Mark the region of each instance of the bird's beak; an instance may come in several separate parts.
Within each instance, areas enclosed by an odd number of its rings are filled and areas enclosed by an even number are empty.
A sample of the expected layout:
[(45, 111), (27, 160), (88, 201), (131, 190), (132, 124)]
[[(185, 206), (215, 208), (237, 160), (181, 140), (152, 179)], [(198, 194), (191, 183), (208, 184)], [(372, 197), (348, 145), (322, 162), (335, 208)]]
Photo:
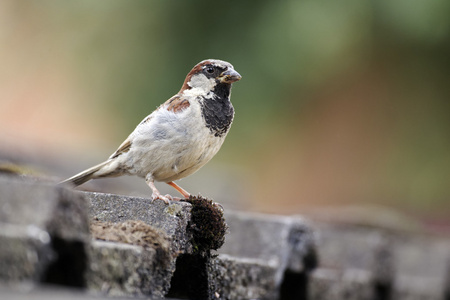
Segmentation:
[(223, 72), (222, 72), (218, 78), (221, 83), (226, 83), (230, 84), (234, 82), (239, 81), (242, 77), (240, 74), (233, 69), (229, 69)]

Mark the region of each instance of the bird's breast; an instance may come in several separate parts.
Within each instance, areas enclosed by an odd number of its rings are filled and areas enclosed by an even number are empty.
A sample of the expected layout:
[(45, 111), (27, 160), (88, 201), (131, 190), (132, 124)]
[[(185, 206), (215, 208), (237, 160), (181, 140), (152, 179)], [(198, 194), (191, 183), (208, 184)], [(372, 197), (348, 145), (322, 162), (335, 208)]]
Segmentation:
[(137, 128), (133, 134), (132, 146), (127, 156), (129, 158), (126, 163), (130, 169), (130, 173), (144, 177), (149, 173), (153, 174), (153, 178), (157, 181), (170, 181), (179, 179), (188, 176), (196, 171), (210, 160), (219, 150), (225, 138), (225, 135), (217, 136), (206, 126), (204, 121), (199, 103), (193, 103), (192, 105), (181, 112), (174, 113), (170, 111), (162, 110), (152, 116), (149, 122), (144, 123)]

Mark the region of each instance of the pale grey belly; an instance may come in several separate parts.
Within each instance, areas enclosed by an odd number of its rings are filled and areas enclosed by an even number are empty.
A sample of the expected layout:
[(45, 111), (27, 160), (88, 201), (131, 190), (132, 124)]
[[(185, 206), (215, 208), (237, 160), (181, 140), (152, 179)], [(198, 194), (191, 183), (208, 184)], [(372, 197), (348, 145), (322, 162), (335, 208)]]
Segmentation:
[(175, 134), (170, 136), (160, 133), (160, 138), (152, 137), (146, 140), (142, 139), (135, 145), (131, 147), (130, 151), (126, 153), (124, 163), (129, 174), (145, 177), (150, 173), (155, 181), (162, 181), (167, 182), (176, 180), (190, 175), (196, 171), (209, 161), (218, 151), (223, 142), (223, 138), (216, 137), (210, 134), (200, 134), (198, 132), (191, 134)]

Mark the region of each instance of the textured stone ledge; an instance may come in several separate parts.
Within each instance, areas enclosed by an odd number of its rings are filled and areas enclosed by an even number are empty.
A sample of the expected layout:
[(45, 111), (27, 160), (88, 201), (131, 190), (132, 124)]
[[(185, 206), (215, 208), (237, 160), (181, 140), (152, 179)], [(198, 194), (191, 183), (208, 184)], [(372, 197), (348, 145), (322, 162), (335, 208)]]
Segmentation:
[[(221, 240), (209, 243), (206, 236), (198, 235), (204, 230), (201, 226), (213, 227), (219, 215), (211, 212), (220, 208), (214, 206), (200, 207), (184, 202), (172, 202), (168, 205), (160, 201), (152, 202), (148, 199), (97, 193), (81, 192), (27, 178), (13, 177), (0, 177), (1, 204), (0, 259), (0, 280), (15, 284), (31, 284), (37, 286), (48, 283), (77, 287), (112, 297), (150, 297), (158, 299), (168, 296), (192, 297), (202, 299), (277, 298), (286, 270), (300, 273), (313, 266), (305, 267), (306, 256), (314, 257), (312, 232), (303, 220), (284, 217), (275, 217), (229, 212), (226, 217), (230, 219), (229, 244), (218, 256), (205, 247), (217, 247)], [(259, 253), (250, 253), (248, 248), (242, 246), (252, 242)]]
[(273, 261), (266, 261), (255, 259), (233, 257), (226, 255), (221, 255), (210, 260), (207, 265), (208, 288), (210, 299), (278, 299), (279, 287), (280, 282), (276, 281), (280, 266)]
[[(381, 299), (374, 296), (372, 276), (369, 272), (361, 270), (350, 269), (338, 270), (319, 268), (313, 272), (310, 279), (308, 299), (334, 299), (338, 300), (343, 299), (349, 300), (366, 299)], [(383, 297), (382, 299), (387, 299)]]
[(252, 213), (246, 213), (233, 211), (225, 212), (225, 217), (229, 226), (229, 232), (226, 238), (226, 242), (218, 252), (238, 257), (255, 258), (265, 261), (270, 261), (275, 263), (280, 266), (280, 273), (286, 270), (294, 272), (306, 272), (312, 269), (317, 265), (317, 261), (315, 245), (315, 237), (311, 225), (301, 217), (291, 217)]
[(90, 244), (89, 251), (90, 264), (86, 276), (88, 289), (110, 295), (115, 297), (146, 296), (155, 299), (163, 298), (167, 293), (174, 268), (173, 260), (166, 256), (162, 257), (156, 250), (151, 248), (113, 242), (98, 241), (94, 241)]
[[(0, 299), (9, 300), (82, 300), (106, 300), (112, 298), (89, 292), (83, 290), (57, 286), (51, 285), (48, 286), (44, 285), (39, 286), (23, 285), (18, 286), (10, 285), (6, 285), (0, 284)], [(132, 299), (130, 298), (120, 298), (123, 299)]]
[(44, 282), (79, 287), (84, 286), (83, 274), (87, 267), (85, 244), (89, 241), (89, 224), (87, 212), (87, 204), (80, 195), (56, 186), (18, 177), (10, 177), (0, 176), (1, 205), (0, 210), (0, 280), (13, 282), (17, 281)]
[[(241, 299), (304, 299), (308, 300), (331, 299), (387, 299), (450, 299), (450, 239), (420, 233), (328, 222), (310, 222), (301, 217), (290, 217), (228, 211), (224, 214), (229, 227), (225, 243), (219, 251), (210, 251), (221, 245), (221, 239), (210, 243), (218, 231), (211, 231), (221, 214), (214, 214), (215, 206), (200, 207), (184, 202), (171, 202), (168, 206), (159, 200), (152, 203), (149, 199), (96, 193), (80, 192), (28, 178), (0, 176), (0, 286), (0, 299), (21, 299), (31, 294), (47, 299), (109, 298), (114, 297), (124, 298)], [(67, 287), (78, 289), (72, 293)]]
[(373, 227), (350, 224), (316, 222), (312, 225), (316, 229), (317, 237), (317, 250), (320, 261), (320, 266), (311, 276), (311, 299), (322, 299), (323, 295), (332, 295), (330, 299), (365, 299), (360, 293), (370, 295), (370, 299), (406, 299), (410, 300), (419, 299), (448, 299), (450, 295), (450, 242), (448, 238), (398, 230), (389, 230)]
[[(226, 261), (245, 262), (257, 261), (259, 266), (264, 266), (261, 279), (264, 284), (260, 287), (266, 287), (265, 294), (260, 293), (260, 297), (266, 299), (276, 299), (279, 295), (290, 294), (301, 294), (303, 280), (317, 264), (314, 233), (308, 222), (300, 217), (291, 217), (230, 211), (225, 213), (225, 217), (229, 226), (229, 232), (226, 238), (226, 242), (219, 251), (219, 258), (225, 255)], [(300, 281), (288, 284), (294, 277)], [(248, 294), (249, 299), (254, 297)]]
[(187, 232), (187, 227), (191, 217), (191, 204), (184, 202), (171, 202), (168, 206), (162, 201), (155, 201), (153, 202), (149, 199), (108, 194), (84, 192), (83, 194), (86, 200), (90, 203), (89, 210), (90, 217), (97, 220), (116, 223), (128, 220), (139, 220), (164, 232), (171, 238), (171, 244), (173, 252), (186, 253), (191, 253), (193, 250), (191, 242), (192, 236), (191, 232)]

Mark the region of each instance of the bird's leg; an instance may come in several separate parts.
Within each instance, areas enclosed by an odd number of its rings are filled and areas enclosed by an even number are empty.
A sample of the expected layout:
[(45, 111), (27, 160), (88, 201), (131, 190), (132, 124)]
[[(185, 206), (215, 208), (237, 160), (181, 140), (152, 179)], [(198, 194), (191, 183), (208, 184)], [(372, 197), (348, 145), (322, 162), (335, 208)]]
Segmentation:
[(184, 198), (188, 199), (190, 197), (190, 193), (189, 193), (178, 185), (172, 181), (170, 182), (168, 182), (166, 183), (174, 188), (183, 195)]
[(172, 200), (172, 197), (169, 195), (164, 196), (159, 192), (154, 184), (154, 180), (150, 173), (148, 174), (145, 179), (148, 185), (152, 190), (152, 201), (159, 199), (163, 201), (167, 204), (169, 204), (169, 200)]

